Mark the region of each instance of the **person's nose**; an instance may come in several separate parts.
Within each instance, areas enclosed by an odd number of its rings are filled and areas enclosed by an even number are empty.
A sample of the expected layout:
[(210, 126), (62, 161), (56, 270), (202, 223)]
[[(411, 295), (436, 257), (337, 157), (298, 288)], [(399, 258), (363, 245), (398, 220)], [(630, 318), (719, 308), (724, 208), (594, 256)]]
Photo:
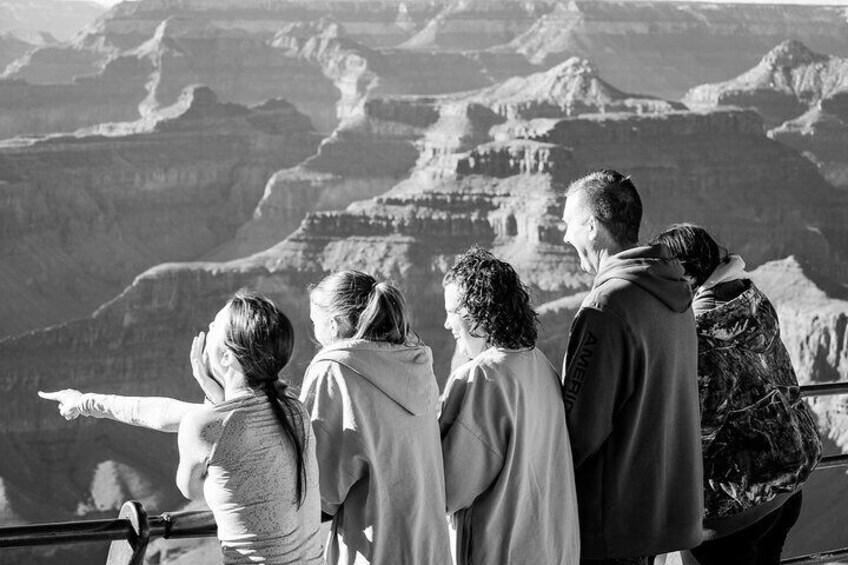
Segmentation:
[(449, 330), (451, 329), (449, 321), (450, 320), (446, 317), (443, 325), (444, 329)]

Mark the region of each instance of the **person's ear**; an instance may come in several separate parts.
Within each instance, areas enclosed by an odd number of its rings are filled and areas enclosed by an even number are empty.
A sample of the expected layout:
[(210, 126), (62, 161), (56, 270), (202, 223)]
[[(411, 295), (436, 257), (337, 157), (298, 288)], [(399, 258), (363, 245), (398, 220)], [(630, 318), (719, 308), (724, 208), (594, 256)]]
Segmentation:
[(331, 318), (329, 322), (329, 326), (330, 334), (333, 339), (336, 339), (340, 337), (340, 329), (338, 320), (335, 318)]
[(587, 224), (588, 230), (588, 235), (589, 239), (593, 241), (596, 240), (599, 234), (599, 228), (600, 226), (597, 220), (594, 216), (590, 216)]
[(226, 369), (232, 368), (235, 361), (235, 357), (231, 350), (227, 348), (224, 348), (220, 359), (220, 365)]

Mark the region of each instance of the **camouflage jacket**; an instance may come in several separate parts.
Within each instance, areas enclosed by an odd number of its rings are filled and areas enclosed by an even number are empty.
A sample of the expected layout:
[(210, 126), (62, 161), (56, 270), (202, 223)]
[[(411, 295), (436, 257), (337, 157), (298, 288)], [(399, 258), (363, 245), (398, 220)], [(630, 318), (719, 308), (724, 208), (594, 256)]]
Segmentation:
[(750, 280), (743, 280), (741, 295), (696, 316), (699, 344), (698, 364), (704, 470), (706, 519), (724, 518), (770, 501), (780, 494), (798, 490), (821, 457), (821, 444), (814, 415), (800, 396), (800, 389), (787, 351), (780, 337), (777, 315), (771, 302)]

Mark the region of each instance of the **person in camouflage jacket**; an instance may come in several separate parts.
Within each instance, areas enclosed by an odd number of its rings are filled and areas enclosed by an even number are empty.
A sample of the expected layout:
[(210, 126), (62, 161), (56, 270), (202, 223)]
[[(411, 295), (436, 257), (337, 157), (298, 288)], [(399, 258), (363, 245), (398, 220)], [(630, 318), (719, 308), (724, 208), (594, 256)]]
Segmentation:
[(701, 563), (778, 563), (783, 543), (800, 510), (800, 489), (820, 458), (822, 447), (813, 413), (801, 398), (799, 385), (787, 350), (780, 338), (778, 319), (773, 305), (747, 276), (741, 256), (728, 254), (701, 227), (680, 223), (655, 238), (670, 247), (683, 264), (695, 292), (693, 304), (698, 332), (698, 372), (704, 466), (705, 514), (704, 518), (705, 542), (690, 553)]

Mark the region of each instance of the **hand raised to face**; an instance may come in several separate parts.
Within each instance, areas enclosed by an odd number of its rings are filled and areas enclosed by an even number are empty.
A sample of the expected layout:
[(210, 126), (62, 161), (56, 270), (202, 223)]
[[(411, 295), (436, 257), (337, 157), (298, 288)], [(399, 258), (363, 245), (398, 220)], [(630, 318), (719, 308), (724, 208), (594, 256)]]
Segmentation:
[(206, 334), (202, 330), (193, 340), (190, 353), (190, 359), (193, 376), (208, 399), (211, 403), (216, 404), (224, 400), (224, 389), (222, 383), (215, 378), (210, 368), (208, 356), (205, 349), (206, 339)]

